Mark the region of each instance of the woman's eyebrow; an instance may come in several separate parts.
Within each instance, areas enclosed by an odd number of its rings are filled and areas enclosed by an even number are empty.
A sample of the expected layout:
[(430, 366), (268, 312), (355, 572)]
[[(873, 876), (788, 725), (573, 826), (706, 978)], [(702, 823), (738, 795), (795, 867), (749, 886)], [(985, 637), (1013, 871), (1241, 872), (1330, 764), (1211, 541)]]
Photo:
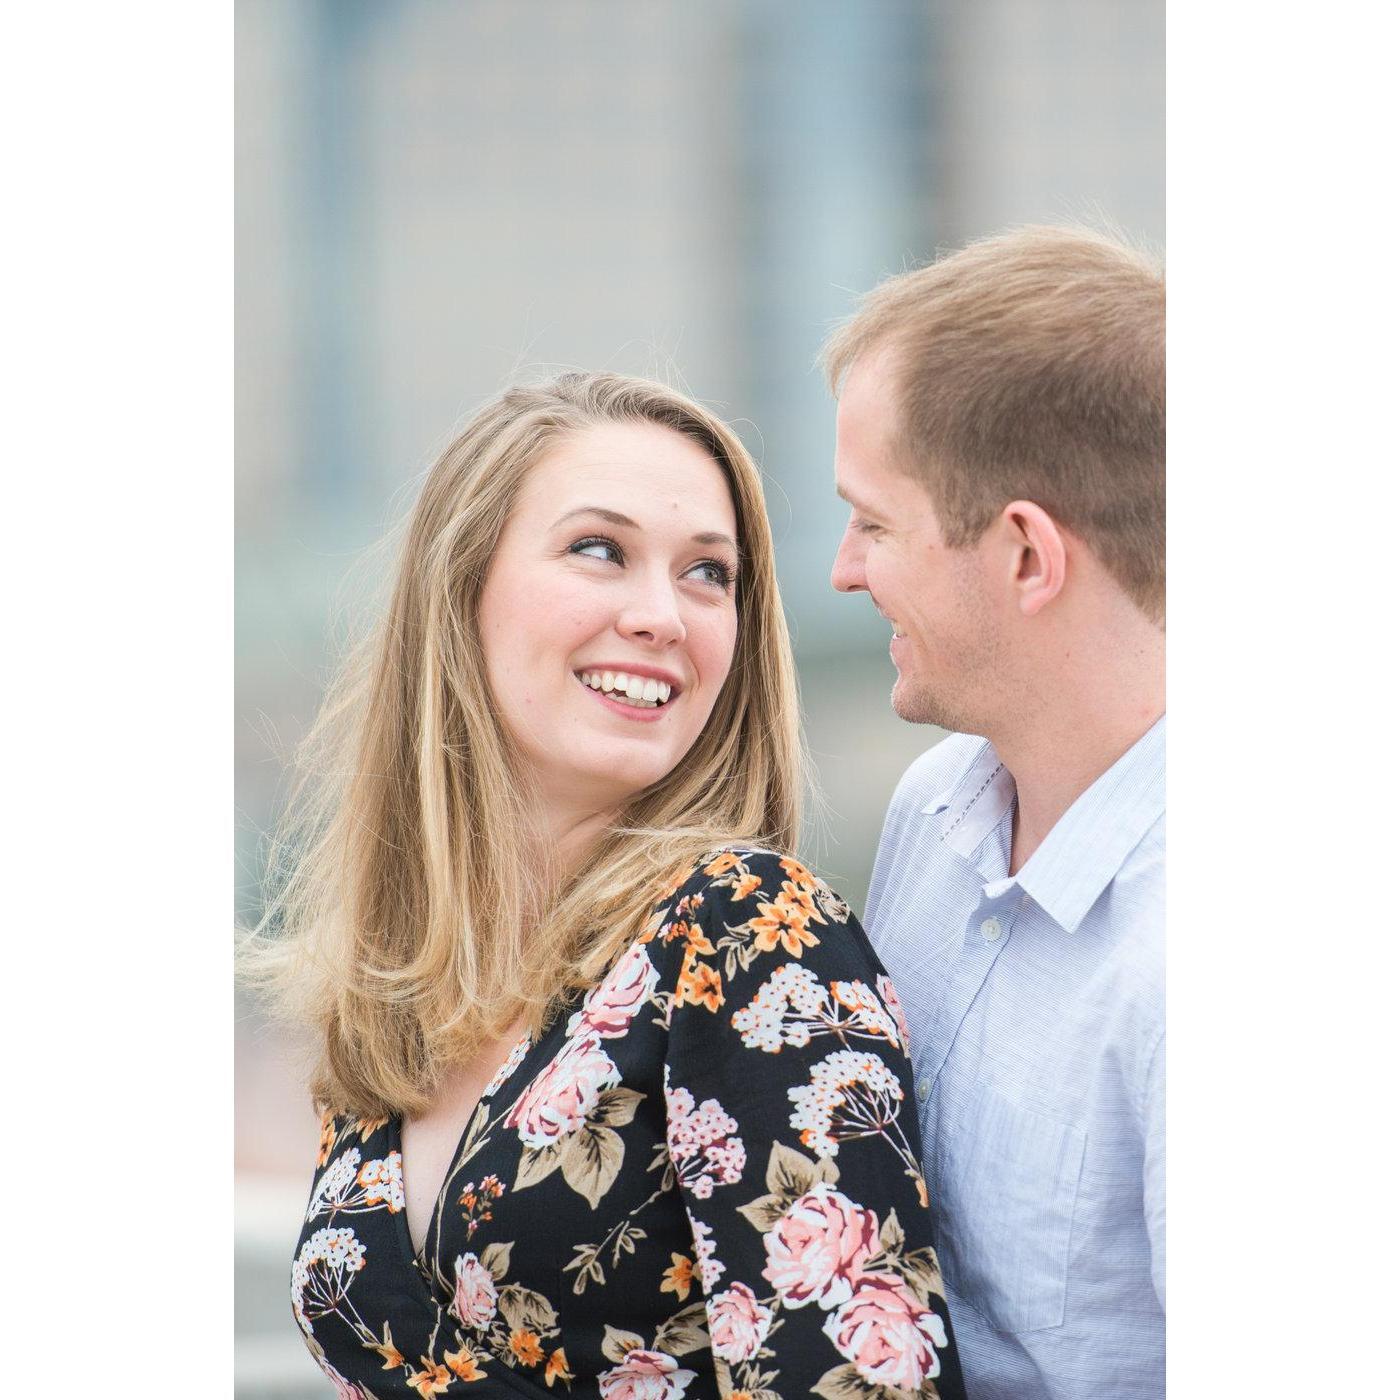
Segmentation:
[(554, 528), (568, 520), (580, 515), (595, 515), (615, 525), (635, 529), (640, 528), (635, 521), (620, 513), (599, 506), (583, 506), (570, 511), (559, 517), (550, 528)]
[[(573, 518), (582, 515), (591, 515), (599, 517), (614, 525), (636, 530), (641, 528), (634, 520), (620, 513), (606, 508), (595, 506), (583, 506), (567, 512), (556, 520), (550, 528), (553, 529)], [(736, 541), (730, 536), (721, 532), (701, 532), (692, 536), (692, 542), (707, 545), (724, 544), (739, 553)]]

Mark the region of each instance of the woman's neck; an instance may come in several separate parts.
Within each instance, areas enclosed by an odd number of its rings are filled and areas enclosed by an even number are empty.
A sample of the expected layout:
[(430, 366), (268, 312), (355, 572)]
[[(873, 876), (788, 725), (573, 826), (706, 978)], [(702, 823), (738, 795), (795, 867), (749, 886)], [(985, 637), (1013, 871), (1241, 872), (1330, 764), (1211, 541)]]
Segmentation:
[(554, 880), (561, 884), (569, 879), (579, 868), (618, 815), (615, 810), (595, 811), (564, 810), (556, 808), (542, 814), (537, 826), (546, 845), (544, 867), (549, 870)]

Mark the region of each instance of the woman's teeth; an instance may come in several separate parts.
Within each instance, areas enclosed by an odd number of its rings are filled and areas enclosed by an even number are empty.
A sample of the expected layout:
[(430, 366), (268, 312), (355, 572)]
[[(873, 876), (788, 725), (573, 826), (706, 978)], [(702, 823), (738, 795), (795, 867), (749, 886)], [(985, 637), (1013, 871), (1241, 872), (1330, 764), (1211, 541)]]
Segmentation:
[(671, 686), (667, 683), (622, 672), (604, 671), (588, 671), (575, 674), (583, 684), (607, 694), (609, 699), (641, 708), (656, 708), (667, 703), (671, 694)]

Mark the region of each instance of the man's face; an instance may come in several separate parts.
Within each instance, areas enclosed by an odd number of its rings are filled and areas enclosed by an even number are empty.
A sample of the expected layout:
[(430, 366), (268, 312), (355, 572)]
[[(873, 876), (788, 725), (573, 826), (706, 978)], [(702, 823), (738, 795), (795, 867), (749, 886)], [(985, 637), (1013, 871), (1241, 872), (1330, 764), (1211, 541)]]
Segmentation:
[(875, 352), (859, 359), (849, 373), (839, 401), (837, 418), (836, 491), (853, 509), (833, 566), (832, 585), (840, 592), (868, 591), (878, 611), (893, 624), (890, 654), (898, 672), (890, 703), (902, 719), (970, 733), (986, 733), (987, 699), (996, 693), (999, 665), (1006, 653), (989, 583), (988, 562), (976, 544), (956, 551), (946, 545), (928, 492), (897, 465), (895, 372), (887, 356)]

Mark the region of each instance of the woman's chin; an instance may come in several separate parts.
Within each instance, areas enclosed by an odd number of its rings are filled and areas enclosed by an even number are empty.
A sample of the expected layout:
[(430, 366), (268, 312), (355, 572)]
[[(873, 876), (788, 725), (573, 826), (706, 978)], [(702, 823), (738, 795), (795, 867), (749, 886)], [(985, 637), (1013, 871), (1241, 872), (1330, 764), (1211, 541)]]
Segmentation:
[(673, 765), (665, 766), (654, 761), (650, 763), (638, 762), (636, 755), (611, 755), (603, 752), (585, 768), (576, 769), (570, 776), (572, 780), (570, 786), (597, 798), (600, 807), (620, 808), (666, 776)]

